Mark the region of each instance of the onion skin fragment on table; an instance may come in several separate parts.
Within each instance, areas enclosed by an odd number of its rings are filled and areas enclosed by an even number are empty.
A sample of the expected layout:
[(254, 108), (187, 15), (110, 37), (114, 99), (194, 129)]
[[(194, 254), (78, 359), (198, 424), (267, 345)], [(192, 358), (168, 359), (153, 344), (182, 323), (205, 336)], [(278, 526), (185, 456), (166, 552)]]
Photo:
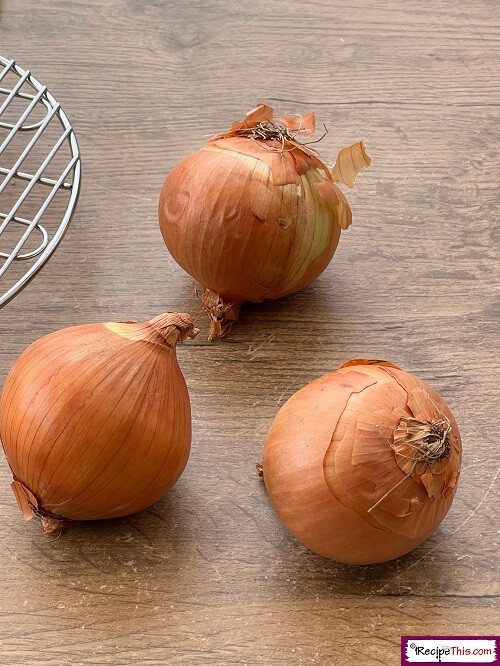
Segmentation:
[(269, 497), (281, 520), (294, 536), (308, 548), (323, 556), (348, 564), (368, 564), (387, 561), (407, 553), (423, 542), (436, 530), (451, 506), (456, 489), (461, 466), (461, 438), (456, 421), (443, 399), (425, 382), (385, 361), (358, 360), (350, 362), (314, 381), (297, 392), (281, 407), (270, 428), (263, 453), (262, 472)]
[(246, 301), (259, 302), (283, 297), (304, 288), (319, 276), (329, 264), (337, 247), (341, 232), (350, 226), (353, 217), (348, 202), (336, 183), (353, 186), (357, 173), (371, 162), (361, 141), (341, 150), (332, 171), (327, 167), (307, 141), (299, 142), (315, 132), (315, 113), (292, 117), (275, 117), (272, 107), (260, 103), (243, 121), (234, 122), (229, 131), (208, 139), (205, 146), (186, 158), (171, 171), (163, 184), (158, 207), (160, 228), (166, 245), (176, 262), (205, 288), (200, 301), (211, 320), (209, 339), (223, 336), (237, 319), (241, 304)]
[(57, 534), (72, 521), (107, 519), (132, 514), (148, 507), (163, 496), (179, 478), (188, 460), (191, 440), (191, 415), (188, 391), (176, 357), (176, 344), (198, 333), (189, 314), (165, 313), (145, 323), (125, 322), (87, 324), (58, 330), (32, 343), (15, 362), (6, 380), (0, 400), (0, 434), (5, 454), (13, 474), (12, 488), (25, 520), (38, 516), (46, 533)]

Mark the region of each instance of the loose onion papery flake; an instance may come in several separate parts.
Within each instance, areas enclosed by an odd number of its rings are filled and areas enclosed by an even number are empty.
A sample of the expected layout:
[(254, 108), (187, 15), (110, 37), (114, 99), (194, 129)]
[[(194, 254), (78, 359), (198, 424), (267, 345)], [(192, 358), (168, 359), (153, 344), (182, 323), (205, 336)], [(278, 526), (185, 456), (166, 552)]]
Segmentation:
[(444, 400), (423, 381), (384, 361), (355, 360), (307, 385), (292, 396), (279, 411), (269, 431), (264, 451), (262, 471), (269, 496), (280, 518), (297, 539), (317, 553), (344, 563), (365, 564), (386, 561), (407, 553), (431, 535), (449, 510), (455, 493), (461, 462), (461, 439), (456, 422)]
[(16, 361), (6, 380), (0, 400), (0, 434), (5, 453), (14, 476), (12, 488), (25, 519), (38, 515), (46, 532), (59, 533), (66, 520), (90, 520), (119, 517), (142, 510), (161, 498), (174, 484), (181, 474), (189, 457), (191, 434), (190, 402), (185, 382), (177, 362), (175, 349), (177, 342), (196, 334), (190, 314), (165, 313), (146, 323), (128, 322), (84, 325), (63, 329), (42, 337), (27, 348)]
[(334, 182), (342, 182), (351, 187), (359, 170), (371, 163), (361, 142), (340, 151), (333, 173), (326, 167), (312, 147), (298, 140), (315, 132), (315, 113), (294, 117), (274, 117), (272, 108), (260, 103), (242, 122), (234, 122), (229, 131), (209, 139), (204, 147), (188, 157), (175, 167), (165, 180), (159, 200), (159, 222), (164, 241), (177, 263), (204, 286), (202, 303), (211, 320), (209, 339), (223, 335), (237, 318), (241, 302), (280, 298), (303, 288), (313, 281), (328, 265), (337, 247), (341, 231), (351, 225), (351, 212), (348, 202)]

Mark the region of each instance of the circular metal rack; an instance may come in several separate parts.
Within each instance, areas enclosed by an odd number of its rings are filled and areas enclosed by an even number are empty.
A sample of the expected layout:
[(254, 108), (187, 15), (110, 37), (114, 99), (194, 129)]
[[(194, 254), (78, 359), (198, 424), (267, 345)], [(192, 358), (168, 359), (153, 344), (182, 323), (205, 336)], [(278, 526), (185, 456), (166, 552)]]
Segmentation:
[(70, 221), (78, 199), (81, 179), (81, 164), (79, 148), (72, 126), (60, 105), (50, 92), (28, 71), (18, 66), (15, 61), (0, 56), (0, 308), (12, 299), (40, 269), (58, 246)]

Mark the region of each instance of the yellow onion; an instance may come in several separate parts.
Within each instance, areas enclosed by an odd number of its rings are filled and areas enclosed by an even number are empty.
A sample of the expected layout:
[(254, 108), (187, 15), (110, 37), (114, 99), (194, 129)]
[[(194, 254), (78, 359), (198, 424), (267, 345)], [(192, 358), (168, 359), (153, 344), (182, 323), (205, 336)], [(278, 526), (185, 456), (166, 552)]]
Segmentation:
[(457, 424), (444, 400), (425, 382), (384, 361), (355, 360), (320, 378), (295, 393), (279, 411), (269, 431), (264, 452), (262, 471), (269, 496), (280, 518), (296, 538), (309, 548), (322, 555), (344, 563), (365, 564), (386, 561), (404, 554), (419, 545), (433, 533), (450, 508), (455, 492), (461, 464), (461, 442)]
[(338, 245), (341, 229), (347, 229), (351, 223), (351, 211), (346, 199), (334, 181), (352, 186), (359, 170), (371, 162), (361, 141), (340, 152), (335, 167), (331, 172), (312, 149), (297, 140), (299, 136), (312, 134), (315, 130), (314, 113), (300, 117), (273, 117), (273, 109), (260, 103), (242, 122), (234, 122), (230, 130), (209, 140), (204, 147), (188, 157), (175, 167), (165, 180), (159, 202), (159, 218), (162, 235), (170, 252), (179, 265), (204, 286), (202, 304), (211, 318), (210, 338), (223, 335), (232, 321), (237, 319), (241, 302), (280, 298), (303, 288), (313, 281), (328, 265)]
[(161, 498), (177, 481), (188, 461), (191, 438), (191, 417), (188, 391), (176, 358), (176, 343), (194, 335), (193, 320), (188, 314), (166, 313), (144, 323), (129, 322), (89, 324), (63, 329), (42, 337), (27, 348), (14, 364), (6, 380), (0, 400), (0, 436), (14, 479), (12, 487), (20, 508), (27, 520), (35, 514), (41, 518), (45, 532), (58, 533), (66, 520), (92, 520), (119, 517), (142, 510)]

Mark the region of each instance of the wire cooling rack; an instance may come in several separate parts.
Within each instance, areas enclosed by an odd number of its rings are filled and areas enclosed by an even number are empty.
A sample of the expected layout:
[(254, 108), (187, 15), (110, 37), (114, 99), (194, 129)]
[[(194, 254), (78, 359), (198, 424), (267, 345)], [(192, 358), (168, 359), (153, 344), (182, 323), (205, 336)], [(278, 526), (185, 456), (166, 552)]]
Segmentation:
[(78, 199), (81, 177), (80, 153), (75, 135), (68, 118), (55, 98), (30, 72), (19, 67), (15, 61), (0, 56), (0, 308), (13, 298), (41, 268), (57, 247), (70, 221)]

